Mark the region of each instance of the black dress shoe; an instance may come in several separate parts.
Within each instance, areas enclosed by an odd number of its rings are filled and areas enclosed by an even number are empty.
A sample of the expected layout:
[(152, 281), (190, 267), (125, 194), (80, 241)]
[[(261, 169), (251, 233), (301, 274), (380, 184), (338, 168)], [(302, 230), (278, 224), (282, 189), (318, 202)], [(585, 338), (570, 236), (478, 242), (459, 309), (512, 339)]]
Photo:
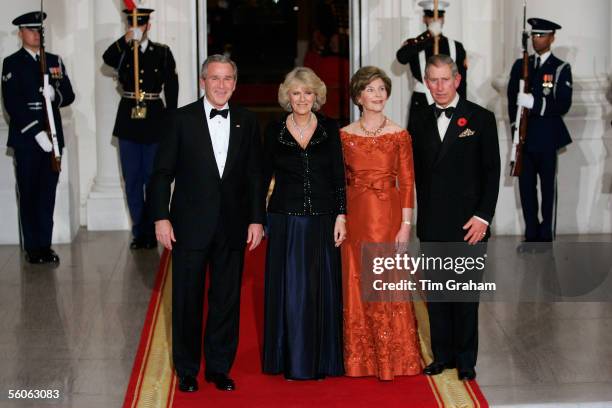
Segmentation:
[(198, 385), (197, 381), (195, 377), (190, 375), (186, 375), (184, 376), (180, 376), (178, 377), (179, 383), (179, 390), (183, 392), (193, 392), (198, 391)]
[(438, 362), (435, 361), (430, 364), (424, 368), (423, 373), (430, 376), (436, 375), (441, 373), (444, 369), (449, 368), (454, 368), (453, 364)]
[(217, 389), (225, 391), (231, 391), (235, 390), (235, 385), (234, 381), (225, 374), (221, 373), (205, 373), (205, 380), (210, 383), (210, 382), (214, 383)]
[(130, 244), (130, 249), (135, 250), (141, 249), (145, 248), (145, 244), (146, 244), (144, 240), (138, 238), (134, 238)]
[(157, 241), (155, 238), (153, 239), (146, 240), (143, 246), (146, 249), (156, 249), (158, 245), (157, 246)]
[(35, 264), (44, 264), (45, 262), (44, 256), (43, 256), (42, 252), (38, 251), (27, 251), (25, 255), (25, 258), (28, 263)]
[(460, 368), (458, 371), (458, 378), (460, 381), (469, 380), (474, 380), (476, 377), (476, 373), (474, 369), (475, 368)]
[(43, 253), (43, 257), (44, 263), (48, 263), (59, 264), (60, 260), (59, 256), (53, 250), (49, 248), (50, 249), (46, 249)]

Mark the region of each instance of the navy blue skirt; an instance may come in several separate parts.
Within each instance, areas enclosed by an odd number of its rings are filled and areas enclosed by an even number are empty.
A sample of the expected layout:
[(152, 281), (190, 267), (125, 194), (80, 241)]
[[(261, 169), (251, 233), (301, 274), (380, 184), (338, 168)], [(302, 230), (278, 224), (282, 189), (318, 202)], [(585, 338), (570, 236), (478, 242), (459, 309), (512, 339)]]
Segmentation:
[(342, 332), (342, 294), (340, 252), (334, 245), (333, 239), (334, 215), (309, 216), (294, 216), (279, 214), (269, 214), (268, 222), (269, 230), (265, 277), (265, 308), (263, 362), (263, 372), (270, 374), (284, 373), (286, 378), (303, 380), (323, 378), (327, 376), (339, 376), (344, 374)]

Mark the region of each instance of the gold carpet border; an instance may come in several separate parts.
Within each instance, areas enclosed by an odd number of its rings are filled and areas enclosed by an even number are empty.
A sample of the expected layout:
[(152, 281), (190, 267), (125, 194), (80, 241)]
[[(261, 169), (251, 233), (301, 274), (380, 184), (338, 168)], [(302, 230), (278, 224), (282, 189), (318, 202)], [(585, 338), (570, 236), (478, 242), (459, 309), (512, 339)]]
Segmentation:
[[(457, 376), (457, 369), (445, 370), (440, 374), (435, 376), (428, 376), (430, 386), (439, 404), (440, 404), (439, 396), (442, 400), (442, 406), (448, 408), (478, 408), (480, 405), (471, 388), (468, 382), (460, 381)], [(431, 363), (433, 359), (431, 348), (431, 340), (429, 326), (429, 319), (426, 305), (423, 301), (418, 300), (413, 303), (418, 324), (419, 341), (421, 348), (421, 353), (426, 365)]]
[(132, 404), (134, 408), (158, 408), (171, 406), (174, 395), (174, 377), (171, 362), (171, 306), (172, 284), (172, 269), (169, 255), (165, 267), (165, 274), (160, 287), (160, 295), (157, 302), (151, 326), (152, 333), (149, 338), (141, 370), (142, 384), (135, 399), (136, 405)]
[[(161, 294), (157, 299), (153, 309), (153, 315), (151, 318), (151, 322), (150, 326), (146, 335), (146, 339), (147, 339), (143, 356), (138, 373), (138, 377), (134, 392), (134, 396), (132, 399), (131, 408), (135, 408), (139, 398), (140, 390), (145, 367), (147, 362), (147, 358), (150, 348), (152, 336), (152, 333), (155, 327), (157, 314), (158, 312), (161, 299)], [(162, 281), (160, 284), (160, 288), (163, 288), (163, 285), (167, 269), (167, 261), (162, 267), (160, 264), (160, 268), (163, 268), (162, 275)]]
[(480, 404), (470, 383), (469, 382), (465, 382), (466, 387), (468, 390), (477, 408), (480, 408)]

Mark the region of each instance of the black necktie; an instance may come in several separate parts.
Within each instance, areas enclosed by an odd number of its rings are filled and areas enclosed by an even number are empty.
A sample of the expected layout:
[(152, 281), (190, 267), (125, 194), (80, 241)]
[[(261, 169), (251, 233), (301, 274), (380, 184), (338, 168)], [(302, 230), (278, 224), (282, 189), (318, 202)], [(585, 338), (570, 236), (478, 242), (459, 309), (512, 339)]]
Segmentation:
[(36, 62), (40, 62), (40, 58), (39, 54), (36, 54), (35, 56), (35, 60)]
[(214, 108), (213, 108), (210, 113), (210, 119), (214, 118), (216, 115), (220, 115), (224, 117), (222, 118), (227, 118), (229, 111), (229, 109), (226, 109), (218, 110)]
[(536, 71), (540, 68), (541, 62), (540, 56), (537, 56), (536, 58), (536, 62), (535, 69)]
[(451, 118), (455, 110), (455, 107), (440, 108), (436, 106), (435, 108), (435, 112), (436, 118), (439, 118), (442, 113), (446, 113), (445, 114), (447, 118)]

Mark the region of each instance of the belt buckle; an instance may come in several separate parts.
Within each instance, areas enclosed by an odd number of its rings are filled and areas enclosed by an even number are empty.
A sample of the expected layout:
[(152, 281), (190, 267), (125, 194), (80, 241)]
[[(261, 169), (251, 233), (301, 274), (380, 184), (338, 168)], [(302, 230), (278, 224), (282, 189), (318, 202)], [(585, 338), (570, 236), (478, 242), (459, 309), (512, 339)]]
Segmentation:
[(140, 92), (140, 95), (137, 96), (136, 106), (133, 107), (131, 113), (131, 117), (132, 119), (141, 120), (146, 118), (147, 114), (147, 108), (144, 102), (145, 96), (145, 92)]

